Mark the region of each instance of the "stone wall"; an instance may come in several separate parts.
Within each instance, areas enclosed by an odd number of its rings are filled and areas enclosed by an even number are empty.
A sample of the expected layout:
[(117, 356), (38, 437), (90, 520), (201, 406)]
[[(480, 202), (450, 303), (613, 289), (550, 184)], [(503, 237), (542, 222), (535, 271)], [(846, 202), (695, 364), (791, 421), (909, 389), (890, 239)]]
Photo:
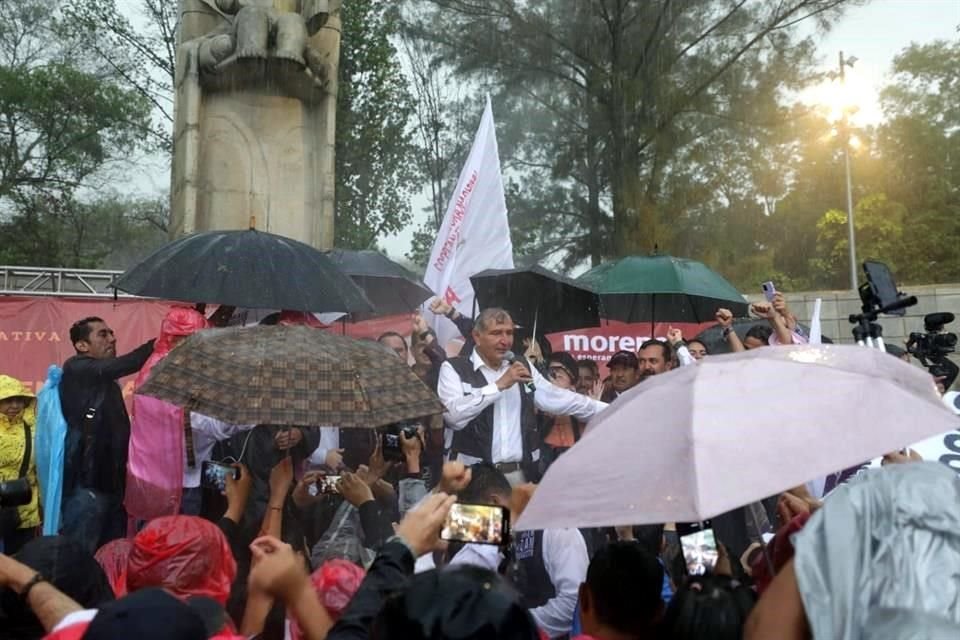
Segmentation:
[[(941, 284), (943, 285), (901, 286), (902, 292), (918, 297), (918, 305), (907, 309), (904, 317), (882, 317), (879, 322), (883, 327), (883, 334), (886, 342), (903, 346), (910, 332), (923, 332), (923, 315), (935, 312), (952, 312), (960, 319), (960, 284)], [(822, 291), (785, 293), (788, 302), (801, 323), (808, 324), (810, 320), (816, 298), (822, 298), (821, 321), (823, 335), (840, 342), (853, 343), (852, 326), (848, 320), (849, 315), (861, 313), (861, 303), (858, 295), (850, 291)], [(960, 332), (960, 321), (946, 326), (947, 331)], [(763, 301), (763, 295), (749, 296), (751, 302)]]

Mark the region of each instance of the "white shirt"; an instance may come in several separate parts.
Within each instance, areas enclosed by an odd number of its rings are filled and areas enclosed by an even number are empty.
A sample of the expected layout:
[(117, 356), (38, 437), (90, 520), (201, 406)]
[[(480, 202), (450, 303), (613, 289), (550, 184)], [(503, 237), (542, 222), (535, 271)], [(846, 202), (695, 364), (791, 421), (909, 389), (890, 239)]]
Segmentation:
[(689, 351), (686, 345), (681, 344), (676, 350), (680, 366), (682, 367), (694, 365), (698, 362)]
[[(469, 383), (461, 380), (449, 362), (444, 362), (439, 372), (438, 395), (445, 406), (444, 421), (448, 428), (454, 431), (462, 430), (488, 406), (494, 405), (492, 449), (491, 463), (521, 462), (523, 458), (523, 448), (521, 426), (521, 384), (517, 383), (504, 391), (497, 389), (496, 382), (512, 365), (503, 360), (498, 370), (493, 370), (484, 363), (475, 349), (469, 358), (475, 371), (480, 371), (488, 383), (484, 388), (475, 388)], [(535, 368), (531, 372), (535, 389), (533, 400), (536, 407), (545, 412), (555, 415), (572, 416), (585, 421), (606, 408), (607, 404), (569, 390), (559, 388), (550, 383)]]
[(324, 466), (328, 453), (332, 450), (336, 450), (340, 448), (339, 441), (339, 427), (320, 427), (321, 438), (317, 449), (312, 453), (308, 459), (311, 468), (318, 468)]
[[(557, 595), (543, 605), (530, 611), (538, 627), (552, 638), (563, 636), (570, 633), (580, 585), (585, 582), (589, 563), (589, 558), (583, 535), (576, 529), (549, 529), (544, 531), (542, 551), (544, 566)], [(496, 572), (503, 559), (497, 546), (468, 544), (457, 553), (447, 566), (472, 565)], [(417, 561), (415, 573), (434, 569), (432, 554), (428, 554)]]
[(219, 441), (225, 440), (239, 433), (253, 429), (255, 425), (238, 425), (230, 424), (196, 412), (191, 412), (190, 419), (194, 445), (195, 467), (190, 467), (185, 460), (183, 484), (184, 488), (195, 488), (201, 485), (201, 470), (202, 462), (210, 460), (214, 446)]

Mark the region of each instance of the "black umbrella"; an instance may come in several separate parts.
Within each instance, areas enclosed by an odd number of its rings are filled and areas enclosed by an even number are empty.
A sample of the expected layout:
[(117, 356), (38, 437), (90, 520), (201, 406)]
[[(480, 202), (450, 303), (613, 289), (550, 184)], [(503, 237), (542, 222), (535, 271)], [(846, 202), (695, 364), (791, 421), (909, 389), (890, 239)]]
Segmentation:
[(537, 265), (522, 268), (487, 270), (470, 278), (479, 308), (502, 307), (508, 311), (515, 322), (532, 331), (535, 325), (539, 335), (600, 325), (598, 296), (590, 287)]
[(434, 294), (423, 282), (407, 269), (377, 251), (367, 250), (358, 251), (335, 249), (324, 253), (363, 290), (374, 306), (377, 315), (389, 315), (412, 312)]
[[(703, 343), (709, 354), (716, 355), (730, 353), (729, 344), (722, 334), (722, 327), (718, 324), (702, 331), (695, 339)], [(764, 325), (769, 326), (767, 319), (741, 318), (733, 321), (733, 329), (743, 342), (747, 333), (753, 326)], [(809, 328), (801, 324), (797, 327), (804, 336), (810, 336)], [(826, 344), (832, 344), (834, 340), (822, 335), (822, 342)]]
[(373, 309), (364, 292), (323, 253), (303, 243), (281, 236), (251, 229), (242, 231), (216, 231), (192, 234), (173, 241), (124, 273), (115, 284), (116, 288), (136, 295), (180, 301), (211, 303), (240, 307), (297, 310), (315, 312), (365, 312)]

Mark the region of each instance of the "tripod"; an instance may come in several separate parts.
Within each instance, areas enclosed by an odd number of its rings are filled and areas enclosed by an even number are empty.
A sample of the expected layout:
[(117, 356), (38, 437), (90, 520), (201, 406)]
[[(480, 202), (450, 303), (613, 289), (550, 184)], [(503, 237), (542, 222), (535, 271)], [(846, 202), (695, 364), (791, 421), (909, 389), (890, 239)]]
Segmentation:
[(876, 321), (881, 314), (888, 314), (918, 304), (917, 298), (913, 296), (900, 298), (884, 306), (880, 306), (880, 302), (869, 283), (865, 283), (859, 287), (859, 291), (862, 302), (862, 313), (849, 315), (849, 322), (854, 325), (852, 330), (855, 341), (859, 346), (887, 352), (882, 333), (882, 326)]

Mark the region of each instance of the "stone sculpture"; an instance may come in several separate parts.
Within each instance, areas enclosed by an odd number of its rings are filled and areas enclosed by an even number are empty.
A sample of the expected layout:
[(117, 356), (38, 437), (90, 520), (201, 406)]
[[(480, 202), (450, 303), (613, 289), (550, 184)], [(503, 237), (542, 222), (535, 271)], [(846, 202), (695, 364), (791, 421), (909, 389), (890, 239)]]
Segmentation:
[(258, 228), (286, 235), (323, 249), (332, 246), (333, 232), (334, 139), (340, 40), (340, 0), (180, 0), (181, 22), (177, 57), (174, 154), (171, 190), (174, 235), (223, 228), (245, 228), (251, 218), (256, 218)]

